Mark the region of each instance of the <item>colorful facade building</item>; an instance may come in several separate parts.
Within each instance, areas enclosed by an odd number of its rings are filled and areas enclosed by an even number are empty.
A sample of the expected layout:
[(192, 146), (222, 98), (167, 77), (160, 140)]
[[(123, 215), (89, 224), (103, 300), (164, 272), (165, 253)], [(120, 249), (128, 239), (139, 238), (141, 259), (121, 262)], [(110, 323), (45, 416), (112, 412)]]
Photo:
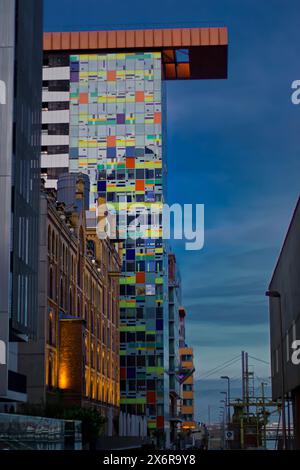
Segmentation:
[[(41, 200), (40, 231), (39, 290), (39, 316), (37, 337), (35, 342), (20, 346), (19, 360), (20, 366), (28, 381), (28, 400), (30, 404), (62, 403), (67, 406), (95, 407), (107, 420), (107, 432), (111, 435), (113, 419), (119, 415), (120, 394), (119, 371), (119, 307), (118, 303), (119, 289), (118, 277), (121, 269), (121, 260), (118, 246), (108, 239), (100, 241), (85, 214), (85, 175), (64, 175), (58, 191), (52, 190), (43, 190)], [(67, 205), (64, 201), (70, 202), (73, 185), (73, 205)]]
[(181, 416), (182, 420), (181, 425), (181, 430), (186, 431), (196, 429), (196, 424), (194, 415), (195, 411), (194, 402), (194, 373), (195, 369), (194, 364), (194, 357), (193, 348), (188, 347), (186, 343), (185, 332), (185, 318), (186, 314), (185, 310), (182, 306), (179, 310), (180, 332), (180, 347), (179, 351), (180, 357), (180, 364), (181, 390)]
[[(97, 204), (102, 200), (116, 217), (116, 237), (124, 241), (122, 275), (120, 279), (120, 357), (121, 405), (123, 412), (147, 415), (149, 434), (163, 437), (167, 446), (170, 432), (169, 401), (168, 275), (168, 261), (166, 244), (163, 239), (162, 208), (165, 198), (166, 178), (165, 123), (165, 84), (166, 80), (227, 78), (227, 28), (193, 28), (189, 29), (176, 29), (46, 33), (44, 38), (42, 168), (47, 187), (55, 187), (59, 173), (66, 171), (87, 173), (90, 179), (90, 212), (97, 211)], [(150, 209), (156, 213), (154, 219), (149, 220)]]

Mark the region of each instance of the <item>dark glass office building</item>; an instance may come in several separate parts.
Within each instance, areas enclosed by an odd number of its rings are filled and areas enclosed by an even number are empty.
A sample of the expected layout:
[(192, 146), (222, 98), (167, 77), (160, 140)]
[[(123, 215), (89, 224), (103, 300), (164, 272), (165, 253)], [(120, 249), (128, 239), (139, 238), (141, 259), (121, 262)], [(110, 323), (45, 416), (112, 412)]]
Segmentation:
[(39, 206), (40, 164), (41, 87), (42, 81), (42, 0), (0, 0), (0, 241), (0, 360), (0, 399), (2, 403), (26, 400), (26, 378), (18, 373), (18, 342), (27, 341), (34, 336), (37, 316), (38, 222)]

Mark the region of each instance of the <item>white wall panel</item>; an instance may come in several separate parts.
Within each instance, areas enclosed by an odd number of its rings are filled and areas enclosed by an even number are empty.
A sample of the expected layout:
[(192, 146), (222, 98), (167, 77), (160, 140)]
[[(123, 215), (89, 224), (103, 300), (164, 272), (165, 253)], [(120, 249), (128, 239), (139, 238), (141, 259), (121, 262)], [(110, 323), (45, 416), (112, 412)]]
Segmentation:
[(69, 156), (68, 154), (64, 154), (44, 155), (42, 153), (41, 158), (41, 167), (44, 168), (59, 168), (68, 167), (69, 165)]
[(53, 124), (64, 123), (69, 123), (69, 110), (59, 110), (57, 111), (44, 111), (42, 114), (42, 123), (45, 124), (49, 124), (49, 123)]
[(61, 145), (69, 145), (69, 135), (42, 135), (42, 146)]
[(68, 67), (46, 67), (44, 68), (43, 69), (43, 80), (69, 80), (70, 78), (70, 68)]
[(42, 96), (43, 103), (44, 102), (54, 102), (69, 101), (69, 92), (56, 92), (50, 91), (52, 92), (47, 91), (43, 91)]

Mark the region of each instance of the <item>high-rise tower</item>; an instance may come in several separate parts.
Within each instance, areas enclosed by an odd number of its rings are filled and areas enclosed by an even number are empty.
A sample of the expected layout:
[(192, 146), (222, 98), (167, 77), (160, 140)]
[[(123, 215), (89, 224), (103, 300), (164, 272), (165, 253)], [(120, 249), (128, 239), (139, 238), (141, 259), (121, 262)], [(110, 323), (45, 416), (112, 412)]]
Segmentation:
[(0, 399), (9, 408), (11, 402), (26, 400), (26, 378), (18, 372), (17, 346), (20, 341), (26, 341), (35, 335), (37, 314), (38, 226), (40, 178), (40, 149), (42, 58), (42, 0), (0, 0), (0, 241), (0, 349), (2, 353), (0, 359)]
[[(169, 434), (169, 410), (168, 291), (168, 262), (162, 230), (162, 206), (165, 201), (164, 196), (166, 168), (164, 127), (165, 123), (165, 98), (164, 87), (165, 80), (227, 78), (227, 28), (195, 28), (190, 29), (175, 29), (48, 33), (44, 37), (42, 168), (48, 187), (55, 186), (59, 173), (67, 171), (88, 173), (91, 183), (90, 212), (96, 211), (97, 201), (104, 201), (116, 215), (119, 236), (125, 240), (123, 254), (123, 273), (120, 280), (120, 317), (121, 407), (131, 414), (147, 414), (148, 428), (158, 435)], [(137, 228), (133, 223), (140, 210), (144, 211)], [(156, 210), (156, 221), (150, 220), (147, 211)]]

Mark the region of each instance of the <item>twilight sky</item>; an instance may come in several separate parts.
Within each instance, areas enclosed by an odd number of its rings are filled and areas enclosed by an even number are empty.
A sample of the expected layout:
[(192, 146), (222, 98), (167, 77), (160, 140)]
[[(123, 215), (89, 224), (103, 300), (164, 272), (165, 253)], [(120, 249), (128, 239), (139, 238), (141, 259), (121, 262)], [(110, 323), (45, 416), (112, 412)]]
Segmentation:
[[(269, 360), (268, 326), (268, 307), (264, 295), (299, 192), (300, 157), (299, 152), (300, 106), (292, 105), (290, 98), (292, 81), (300, 78), (300, 52), (299, 33), (300, 5), (298, 0), (270, 0), (266, 2), (259, 0), (113, 0), (45, 0), (45, 31), (148, 27), (228, 26), (229, 30), (229, 76), (227, 81), (181, 81), (167, 82), (169, 203), (205, 203), (205, 248), (197, 252), (185, 251), (183, 242), (172, 243), (180, 264), (183, 286), (184, 303), (188, 313), (187, 331), (189, 342), (195, 349), (198, 379), (214, 367), (239, 354), (242, 348), (257, 358)], [(268, 366), (255, 362), (255, 371), (258, 376), (270, 376)], [(239, 374), (240, 366), (238, 362), (223, 372), (233, 376)], [(219, 378), (220, 373), (215, 373), (210, 378)]]

